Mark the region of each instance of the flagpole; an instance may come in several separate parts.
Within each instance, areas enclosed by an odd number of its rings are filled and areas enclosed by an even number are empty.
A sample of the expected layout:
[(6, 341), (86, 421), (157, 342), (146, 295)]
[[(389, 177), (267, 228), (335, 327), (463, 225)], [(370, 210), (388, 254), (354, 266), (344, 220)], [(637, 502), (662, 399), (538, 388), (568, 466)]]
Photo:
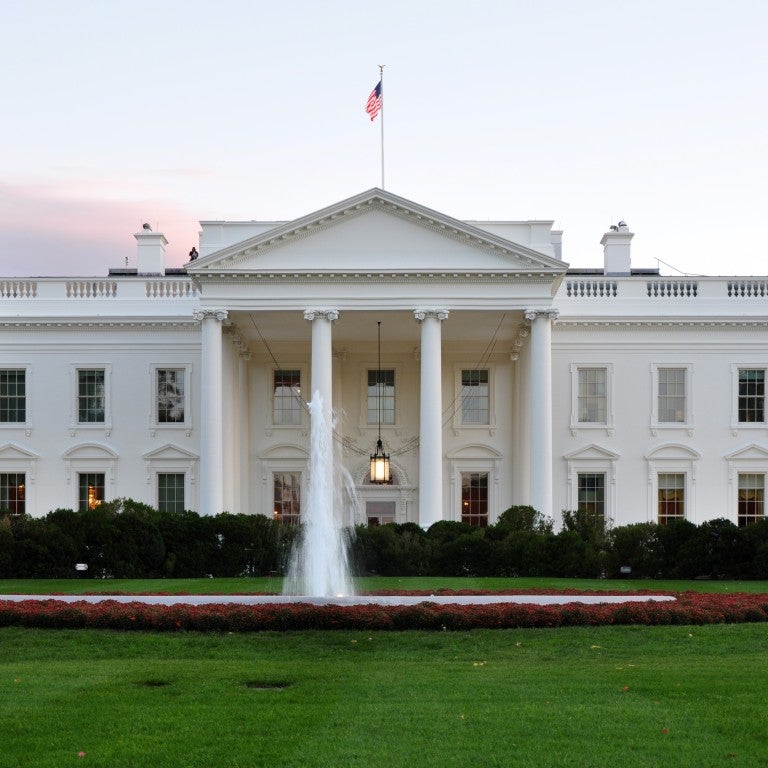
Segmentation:
[(385, 104), (383, 82), (383, 70), (386, 65), (378, 65), (380, 70), (381, 96), (381, 116), (380, 126), (381, 136), (381, 188), (385, 190), (385, 176), (384, 153), (384, 108)]

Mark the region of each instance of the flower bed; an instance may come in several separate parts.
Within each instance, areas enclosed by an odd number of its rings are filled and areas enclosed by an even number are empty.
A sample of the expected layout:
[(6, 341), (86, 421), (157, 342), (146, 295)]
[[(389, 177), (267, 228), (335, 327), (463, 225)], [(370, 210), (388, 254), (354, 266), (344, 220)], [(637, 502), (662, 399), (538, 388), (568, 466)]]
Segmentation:
[(163, 631), (218, 631), (241, 632), (323, 629), (368, 630), (465, 630), (481, 628), (502, 628), (616, 625), (672, 625), (757, 622), (768, 621), (768, 595), (739, 593), (730, 595), (684, 592), (677, 595), (676, 601), (600, 604), (588, 605), (577, 603), (542, 605), (503, 603), (484, 605), (440, 605), (426, 601), (414, 606), (357, 605), (353, 606), (317, 606), (305, 603), (248, 605), (230, 604), (184, 605), (150, 605), (142, 602), (120, 603), (108, 600), (97, 603), (78, 602), (70, 603), (54, 600), (0, 601), (0, 625), (46, 628), (92, 628)]

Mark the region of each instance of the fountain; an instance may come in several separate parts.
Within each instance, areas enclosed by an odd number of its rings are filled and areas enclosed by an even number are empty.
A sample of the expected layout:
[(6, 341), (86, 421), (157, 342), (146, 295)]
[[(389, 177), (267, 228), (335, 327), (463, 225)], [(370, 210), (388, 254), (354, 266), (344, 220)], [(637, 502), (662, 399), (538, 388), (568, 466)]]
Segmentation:
[(305, 508), (306, 514), (302, 513), (302, 529), (292, 554), (283, 592), (287, 595), (299, 595), (328, 598), (354, 595), (354, 589), (349, 567), (348, 548), (350, 532), (354, 523), (356, 496), (351, 478), (335, 455), (332, 437), (333, 425), (326, 412), (321, 394), (316, 390), (308, 407), (311, 415), (309, 481)]

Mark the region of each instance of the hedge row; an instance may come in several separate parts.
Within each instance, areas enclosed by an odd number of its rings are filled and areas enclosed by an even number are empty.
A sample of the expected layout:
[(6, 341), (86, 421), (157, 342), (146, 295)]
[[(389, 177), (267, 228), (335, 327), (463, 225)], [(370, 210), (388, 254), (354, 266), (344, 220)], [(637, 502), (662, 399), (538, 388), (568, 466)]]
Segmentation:
[(574, 603), (554, 606), (506, 603), (473, 606), (443, 605), (427, 602), (412, 606), (318, 606), (305, 603), (249, 606), (236, 604), (210, 604), (199, 606), (178, 604), (166, 606), (106, 601), (94, 604), (81, 601), (70, 603), (55, 600), (14, 602), (0, 600), (0, 626), (18, 626), (44, 628), (86, 628), (127, 630), (244, 632), (302, 630), (458, 630), (610, 625), (695, 625), (768, 621), (768, 596), (751, 594), (718, 595), (687, 592), (679, 594), (677, 601), (585, 605)]
[[(413, 523), (357, 527), (351, 554), (355, 573), (408, 576), (501, 576), (618, 577), (631, 574), (632, 578), (719, 578), (768, 579), (768, 519), (740, 529), (724, 518), (697, 525), (681, 519), (665, 526), (648, 523), (608, 528), (581, 512), (565, 512), (563, 529), (555, 534), (549, 521), (532, 508), (523, 506), (507, 509), (494, 525), (479, 529), (463, 523), (442, 521), (425, 531)], [(0, 578), (64, 578), (74, 576), (77, 562), (89, 566), (81, 575), (94, 578), (221, 577), (283, 573), (299, 529), (285, 526), (263, 516), (225, 513), (207, 518), (193, 512), (164, 513), (130, 500), (120, 499), (83, 512), (59, 508), (43, 518), (0, 515)]]

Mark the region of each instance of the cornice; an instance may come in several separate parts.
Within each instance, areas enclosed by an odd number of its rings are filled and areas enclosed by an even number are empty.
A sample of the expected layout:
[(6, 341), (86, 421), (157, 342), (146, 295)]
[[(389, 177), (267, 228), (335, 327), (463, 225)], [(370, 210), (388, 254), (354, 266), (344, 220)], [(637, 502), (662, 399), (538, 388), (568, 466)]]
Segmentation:
[(446, 282), (475, 283), (494, 283), (503, 284), (513, 280), (518, 283), (542, 283), (551, 284), (554, 276), (553, 272), (542, 272), (509, 269), (511, 270), (482, 272), (474, 271), (423, 271), (413, 272), (399, 271), (391, 272), (379, 271), (365, 272), (361, 271), (347, 272), (280, 272), (230, 271), (203, 273), (196, 275), (196, 279), (206, 283), (228, 283), (236, 280), (252, 283), (330, 284), (363, 282), (368, 284), (419, 283), (425, 280), (438, 280)]
[(631, 330), (651, 328), (656, 331), (672, 331), (682, 328), (705, 331), (720, 328), (736, 328), (747, 330), (761, 331), (768, 328), (768, 318), (749, 320), (742, 317), (736, 318), (698, 319), (675, 318), (667, 316), (662, 318), (636, 319), (623, 320), (615, 318), (581, 320), (558, 318), (553, 325), (554, 330), (561, 329), (577, 328), (581, 330)]
[(199, 331), (199, 324), (191, 318), (182, 320), (142, 319), (119, 320), (100, 317), (72, 320), (34, 318), (36, 319), (8, 318), (0, 318), (0, 327), (8, 329), (41, 330), (40, 331), (53, 329), (60, 330), (95, 330), (104, 329), (129, 331), (139, 329), (155, 329), (160, 327), (164, 330), (179, 331)]

